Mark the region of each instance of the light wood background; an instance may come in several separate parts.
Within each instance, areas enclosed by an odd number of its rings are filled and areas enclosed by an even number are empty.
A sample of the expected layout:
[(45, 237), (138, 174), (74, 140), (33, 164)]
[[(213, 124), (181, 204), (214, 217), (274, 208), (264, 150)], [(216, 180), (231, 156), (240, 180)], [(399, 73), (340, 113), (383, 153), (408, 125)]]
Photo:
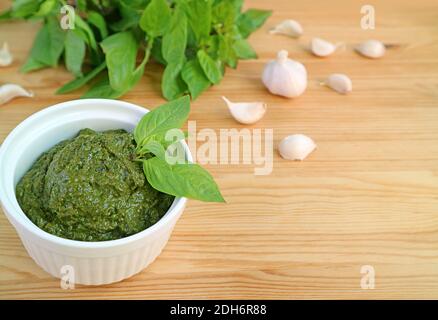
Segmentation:
[[(270, 176), (254, 176), (252, 165), (207, 166), (219, 183), (228, 204), (207, 204), (191, 200), (162, 255), (146, 270), (123, 282), (100, 287), (79, 287), (69, 291), (60, 290), (59, 281), (45, 274), (28, 256), (14, 230), (4, 216), (0, 214), (0, 298), (251, 298), (288, 299), (311, 298), (438, 298), (438, 2), (434, 0), (409, 0), (365, 1), (376, 8), (376, 30), (360, 29), (360, 8), (364, 1), (338, 0), (334, 1), (248, 0), (245, 6), (271, 9), (275, 12), (263, 28), (250, 38), (260, 56), (258, 60), (240, 62), (238, 70), (228, 70), (224, 80), (193, 103), (190, 120), (196, 120), (199, 128), (243, 128), (231, 119), (220, 96), (224, 95), (235, 101), (264, 101), (268, 103), (267, 116), (252, 128), (274, 128), (275, 145), (287, 134), (303, 133), (315, 138), (319, 148), (304, 162), (287, 162), (274, 153), (274, 170)], [(30, 115), (50, 105), (78, 97), (78, 93), (62, 96), (54, 96), (54, 90), (71, 78), (62, 68), (24, 75), (17, 72), (28, 52), (37, 27), (34, 23), (0, 24), (0, 42), (8, 41), (16, 59), (12, 66), (0, 69), (0, 82), (18, 83), (35, 92), (34, 99), (19, 99), (0, 107), (0, 142), (20, 122)], [(299, 99), (289, 100), (268, 94), (260, 82), (263, 65), (281, 49), (287, 49), (293, 57), (306, 65), (309, 75), (309, 88)], [(150, 107), (160, 104), (159, 84), (161, 71), (158, 66), (148, 65), (144, 80), (123, 100)], [(351, 46), (372, 37), (396, 45), (382, 60), (368, 60), (351, 51)], [(347, 49), (327, 59), (314, 58), (305, 48), (313, 36), (347, 44)], [(346, 73), (352, 78), (354, 90), (349, 96), (342, 96), (319, 85), (319, 81), (332, 72)], [(267, 34), (269, 29), (287, 17), (302, 22), (306, 34), (298, 40)], [(360, 286), (362, 265), (373, 265), (376, 273), (375, 290), (363, 290)]]

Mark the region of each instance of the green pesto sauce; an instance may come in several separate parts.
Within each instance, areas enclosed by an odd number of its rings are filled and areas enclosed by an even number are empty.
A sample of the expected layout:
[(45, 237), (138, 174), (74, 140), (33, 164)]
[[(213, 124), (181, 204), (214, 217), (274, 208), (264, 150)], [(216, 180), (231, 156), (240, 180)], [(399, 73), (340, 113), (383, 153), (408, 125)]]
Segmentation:
[(98, 133), (90, 129), (83, 129), (75, 138), (61, 142), (41, 156), (19, 182), (16, 188), (16, 196), (22, 209), (34, 224), (47, 232), (65, 238), (83, 241), (99, 241), (119, 239), (139, 232), (156, 223), (166, 212), (175, 198), (152, 188), (145, 178), (141, 164), (132, 160), (135, 154), (135, 143), (132, 135), (123, 130), (115, 130)]

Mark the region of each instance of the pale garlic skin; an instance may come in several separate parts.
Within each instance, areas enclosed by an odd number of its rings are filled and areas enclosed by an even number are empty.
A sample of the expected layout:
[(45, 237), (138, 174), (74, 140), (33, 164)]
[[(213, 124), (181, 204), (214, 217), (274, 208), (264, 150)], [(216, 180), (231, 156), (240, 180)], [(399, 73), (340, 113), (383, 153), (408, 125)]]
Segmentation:
[(288, 52), (285, 50), (281, 50), (277, 55), (276, 60), (269, 61), (265, 68), (262, 77), (262, 82), (272, 94), (283, 96), (289, 98), (299, 97), (305, 90), (307, 86), (307, 71), (303, 64), (288, 58)]
[(337, 92), (341, 94), (347, 94), (352, 91), (352, 82), (350, 78), (346, 75), (337, 73), (337, 74), (330, 74), (326, 82), (326, 85)]
[(257, 122), (262, 119), (266, 112), (267, 108), (266, 103), (260, 102), (246, 102), (234, 103), (229, 100), (224, 96), (221, 98), (225, 101), (232, 116), (237, 122), (244, 124), (253, 124)]
[(334, 53), (337, 47), (337, 46), (323, 39), (319, 38), (313, 38), (310, 45), (311, 51), (313, 54), (319, 57), (326, 57)]
[(283, 21), (270, 31), (271, 34), (279, 34), (288, 36), (293, 38), (297, 38), (301, 36), (303, 33), (303, 29), (300, 23), (292, 19), (288, 19)]
[(297, 160), (301, 161), (305, 159), (308, 155), (316, 149), (316, 145), (314, 141), (309, 137), (303, 134), (294, 134), (286, 137), (280, 142), (278, 149), (280, 154), (284, 159), (291, 160)]
[(17, 97), (33, 97), (33, 93), (26, 90), (22, 87), (18, 85), (14, 84), (5, 84), (1, 86), (0, 87), (0, 105), (4, 104)]
[(368, 40), (361, 43), (356, 47), (356, 51), (362, 55), (363, 56), (374, 59), (380, 58), (384, 56), (386, 52), (386, 48), (384, 44), (380, 41), (376, 40)]

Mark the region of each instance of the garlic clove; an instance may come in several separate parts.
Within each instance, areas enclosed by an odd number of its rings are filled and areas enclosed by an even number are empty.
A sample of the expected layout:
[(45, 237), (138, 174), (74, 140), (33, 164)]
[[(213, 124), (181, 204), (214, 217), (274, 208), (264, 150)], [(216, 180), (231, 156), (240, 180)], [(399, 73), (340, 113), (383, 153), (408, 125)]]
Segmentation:
[(336, 91), (341, 94), (346, 94), (352, 91), (352, 82), (350, 78), (347, 75), (343, 74), (330, 74), (325, 84), (332, 89)]
[(267, 108), (267, 104), (260, 102), (250, 102), (234, 103), (229, 100), (225, 97), (222, 97), (228, 107), (230, 112), (234, 119), (240, 123), (245, 124), (253, 124), (260, 120), (265, 115)]
[(0, 50), (0, 67), (3, 67), (8, 66), (13, 62), (13, 58), (9, 50), (9, 48), (8, 43), (5, 42)]
[(292, 160), (298, 160), (303, 161), (316, 147), (315, 142), (309, 137), (305, 135), (301, 134), (293, 134), (295, 135), (290, 135), (286, 137), (280, 142), (279, 147), (279, 152), (281, 156), (285, 159)]
[(262, 77), (262, 81), (268, 90), (273, 94), (291, 98), (300, 96), (305, 90), (307, 86), (307, 71), (303, 64), (288, 58), (288, 53), (285, 49), (278, 52), (276, 60), (269, 61), (265, 68)]
[(386, 49), (385, 45), (381, 42), (377, 40), (369, 40), (361, 43), (355, 48), (357, 52), (366, 57), (371, 58), (378, 58), (383, 57), (386, 51)]
[(18, 85), (14, 84), (6, 84), (1, 86), (0, 87), (0, 105), (5, 103), (17, 97), (33, 97), (33, 93), (26, 90), (22, 87)]
[(303, 33), (303, 29), (300, 23), (294, 20), (290, 19), (283, 21), (270, 31), (271, 34), (280, 34), (296, 38), (300, 37)]
[(312, 53), (317, 56), (320, 57), (326, 57), (330, 55), (336, 51), (337, 46), (327, 41), (320, 38), (313, 38), (311, 42), (310, 48)]

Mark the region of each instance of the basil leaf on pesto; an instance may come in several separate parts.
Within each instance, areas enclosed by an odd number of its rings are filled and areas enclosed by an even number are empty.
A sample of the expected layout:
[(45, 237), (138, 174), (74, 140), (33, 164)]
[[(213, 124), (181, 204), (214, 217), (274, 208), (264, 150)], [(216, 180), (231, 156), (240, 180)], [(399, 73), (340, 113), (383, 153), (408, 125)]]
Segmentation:
[(177, 164), (171, 165), (157, 157), (143, 161), (143, 167), (147, 180), (155, 189), (168, 194), (181, 197), (186, 197), (203, 201), (216, 202), (226, 202), (221, 194), (217, 185), (211, 175), (203, 168), (196, 164)]
[(166, 151), (165, 150), (162, 144), (157, 141), (153, 140), (149, 141), (145, 144), (142, 147), (138, 152), (140, 154), (149, 152), (156, 156), (157, 157), (163, 160), (165, 160)]
[(166, 103), (147, 113), (139, 122), (134, 131), (134, 138), (140, 148), (142, 143), (146, 138), (157, 134), (164, 135), (168, 130), (181, 127), (187, 120), (190, 110), (190, 99), (187, 95), (180, 98)]
[[(204, 169), (196, 164), (186, 162), (174, 164), (170, 164), (168, 160), (172, 162), (177, 159), (172, 154), (176, 153), (177, 158), (185, 159), (184, 149), (180, 143), (180, 139), (184, 139), (185, 134), (179, 129), (187, 119), (190, 111), (190, 100), (188, 96), (185, 96), (160, 106), (145, 115), (140, 121), (134, 131), (134, 137), (137, 144), (136, 152), (137, 156), (136, 161), (143, 161), (143, 171), (148, 181), (155, 189), (168, 194), (176, 196), (214, 202), (225, 202), (221, 194), (217, 185), (210, 174)], [(167, 141), (166, 133), (176, 129), (182, 134), (172, 134), (174, 141)], [(166, 157), (168, 154), (171, 158)]]

